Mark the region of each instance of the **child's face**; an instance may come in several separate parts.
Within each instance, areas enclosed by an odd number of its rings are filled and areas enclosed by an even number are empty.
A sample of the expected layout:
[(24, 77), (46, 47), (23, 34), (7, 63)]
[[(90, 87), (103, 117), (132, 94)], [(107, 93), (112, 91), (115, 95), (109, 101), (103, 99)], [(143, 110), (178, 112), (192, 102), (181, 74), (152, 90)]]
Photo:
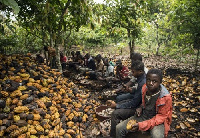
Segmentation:
[(160, 77), (156, 74), (148, 74), (146, 77), (146, 84), (149, 91), (154, 92), (158, 92), (160, 87), (161, 81), (160, 82)]
[(140, 70), (131, 69), (132, 73), (132, 74), (135, 78), (139, 77), (142, 71)]

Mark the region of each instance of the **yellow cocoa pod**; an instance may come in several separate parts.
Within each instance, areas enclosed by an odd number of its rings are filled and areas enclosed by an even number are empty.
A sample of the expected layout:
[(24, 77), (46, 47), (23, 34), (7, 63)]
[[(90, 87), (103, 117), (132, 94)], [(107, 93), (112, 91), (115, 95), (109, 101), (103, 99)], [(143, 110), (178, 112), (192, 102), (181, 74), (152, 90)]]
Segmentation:
[(41, 117), (40, 114), (33, 114), (34, 118), (32, 119), (37, 121), (40, 120)]
[(138, 122), (135, 120), (131, 120), (129, 121), (128, 122), (126, 127), (128, 131), (129, 130), (133, 128), (131, 127)]

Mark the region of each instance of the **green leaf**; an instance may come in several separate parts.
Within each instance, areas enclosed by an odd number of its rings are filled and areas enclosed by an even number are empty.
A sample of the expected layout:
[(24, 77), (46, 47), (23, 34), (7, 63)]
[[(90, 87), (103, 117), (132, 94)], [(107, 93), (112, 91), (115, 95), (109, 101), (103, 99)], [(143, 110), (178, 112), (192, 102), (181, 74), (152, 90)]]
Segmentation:
[(15, 0), (0, 0), (0, 2), (6, 5), (11, 7), (16, 15), (17, 14), (18, 14), (20, 10), (19, 6), (18, 5)]

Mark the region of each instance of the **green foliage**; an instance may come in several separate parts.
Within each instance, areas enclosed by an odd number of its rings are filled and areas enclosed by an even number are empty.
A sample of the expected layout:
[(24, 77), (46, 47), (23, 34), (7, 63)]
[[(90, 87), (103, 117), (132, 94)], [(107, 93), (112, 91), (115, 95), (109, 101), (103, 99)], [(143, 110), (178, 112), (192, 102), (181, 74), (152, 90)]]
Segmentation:
[[(19, 6), (18, 5), (15, 0), (0, 0), (1, 3), (4, 4), (3, 7), (4, 9), (2, 10), (7, 10), (5, 9), (10, 10), (10, 7), (16, 15), (17, 14), (18, 14), (20, 10)], [(6, 7), (7, 6), (9, 7)]]
[(176, 39), (178, 40), (178, 44), (181, 46), (186, 46), (190, 45), (197, 49), (199, 49), (200, 47), (199, 43), (200, 41), (200, 19), (199, 15), (200, 11), (200, 1), (196, 0), (186, 1), (188, 0), (178, 0), (180, 1), (175, 1), (174, 6), (174, 13), (171, 13), (172, 23), (175, 27), (174, 28), (175, 32), (177, 35)]

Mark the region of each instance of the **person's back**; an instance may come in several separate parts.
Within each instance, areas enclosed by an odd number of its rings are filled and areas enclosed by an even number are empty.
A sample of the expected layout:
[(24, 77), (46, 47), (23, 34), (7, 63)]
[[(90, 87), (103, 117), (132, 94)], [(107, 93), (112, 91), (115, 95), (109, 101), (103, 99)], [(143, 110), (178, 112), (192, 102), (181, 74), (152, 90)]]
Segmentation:
[(110, 64), (108, 60), (108, 58), (104, 58), (103, 60), (105, 69), (106, 70), (105, 75), (105, 77), (113, 76), (114, 74), (114, 67), (111, 65)]
[(90, 69), (95, 70), (96, 68), (95, 62), (93, 58), (92, 59), (92, 55), (91, 57), (89, 53), (88, 52), (85, 56), (86, 60), (86, 66)]
[(44, 59), (41, 55), (40, 57), (40, 54), (37, 54), (36, 57), (36, 61), (39, 63), (44, 63)]
[(95, 57), (96, 61), (96, 71), (102, 71), (103, 69), (104, 64), (102, 58), (100, 54), (99, 54)]

